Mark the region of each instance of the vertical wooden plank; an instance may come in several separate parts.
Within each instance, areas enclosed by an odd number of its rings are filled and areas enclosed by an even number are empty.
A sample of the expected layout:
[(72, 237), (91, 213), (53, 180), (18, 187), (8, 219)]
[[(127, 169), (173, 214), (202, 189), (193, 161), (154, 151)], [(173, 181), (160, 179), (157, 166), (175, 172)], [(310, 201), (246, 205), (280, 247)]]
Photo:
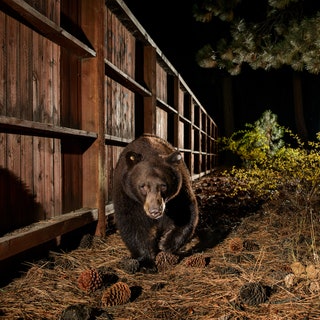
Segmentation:
[(3, 167), (3, 168), (6, 167), (6, 157), (7, 151), (6, 134), (4, 133), (0, 133), (0, 168)]
[(111, 51), (112, 49), (111, 58), (111, 62), (113, 62), (117, 67), (118, 65), (117, 56), (117, 51), (116, 51), (118, 46), (117, 45), (118, 34), (117, 33), (118, 28), (117, 27), (117, 19), (115, 15), (112, 15), (111, 23), (112, 33), (112, 42), (111, 47), (112, 45)]
[(106, 106), (105, 104), (106, 112), (106, 133), (110, 135), (115, 135), (115, 132), (113, 120), (112, 114), (113, 116), (112, 99), (112, 80), (109, 78), (108, 77), (105, 81), (105, 88)]
[[(62, 168), (61, 145), (61, 139), (53, 139), (53, 156), (54, 170), (53, 174), (54, 186), (54, 216), (62, 214)], [(54, 93), (53, 100), (53, 124), (60, 126), (60, 81), (59, 76), (60, 62), (60, 49), (57, 45), (53, 45), (52, 68), (52, 80), (55, 85), (53, 89)]]
[[(107, 145), (105, 148), (106, 169), (105, 184), (105, 193), (104, 195), (106, 203), (112, 202), (112, 196), (113, 174), (115, 166), (114, 162), (114, 158), (117, 157), (116, 152), (116, 147)], [(113, 116), (114, 105), (112, 101), (112, 80), (106, 76), (104, 80), (105, 107), (105, 133), (110, 135), (114, 135), (115, 131), (114, 130)], [(105, 37), (104, 39), (105, 57), (107, 60), (111, 61), (112, 57), (112, 45), (113, 37), (112, 22), (113, 16), (110, 11), (107, 7), (104, 12), (105, 26)], [(101, 233), (101, 231), (98, 232)]]
[(167, 96), (167, 74), (165, 70), (157, 63), (156, 66), (156, 83), (157, 93), (157, 97), (164, 101), (168, 103)]
[[(187, 143), (185, 137), (185, 127), (187, 124), (182, 121), (180, 116), (179, 116), (178, 123), (179, 128), (178, 129), (179, 134), (178, 135), (178, 147), (183, 149), (187, 149)], [(182, 116), (184, 115), (185, 95), (184, 93), (180, 88), (179, 93), (179, 115), (181, 115)]]
[(132, 139), (134, 137), (135, 127), (134, 121), (131, 120), (134, 119), (134, 97), (133, 93), (129, 90), (121, 86), (120, 85), (121, 99), (122, 105), (121, 109), (122, 111), (121, 118), (119, 119), (123, 124), (123, 136), (128, 139)]
[(0, 115), (5, 115), (6, 113), (6, 77), (7, 71), (6, 73), (7, 63), (7, 57), (6, 36), (6, 18), (5, 14), (0, 11), (0, 25), (2, 26), (0, 29)]
[(196, 127), (195, 128), (195, 138), (194, 142), (195, 150), (197, 151), (195, 159), (195, 171), (198, 175), (201, 171), (201, 134), (200, 130), (201, 128), (201, 124), (200, 109), (198, 105), (199, 104), (194, 103), (193, 106), (194, 107), (195, 123)]
[(200, 136), (200, 147), (201, 155), (200, 160), (201, 158), (200, 165), (200, 170), (201, 172), (205, 172), (206, 168), (206, 137), (205, 128), (206, 130), (205, 123), (206, 125), (205, 118), (205, 112), (200, 108), (199, 107), (200, 117), (200, 129), (201, 127)]
[[(81, 72), (79, 59), (68, 50), (60, 47), (61, 53), (61, 73), (59, 78), (61, 82), (61, 125), (73, 128), (81, 128), (81, 110), (80, 103), (81, 89), (80, 82)], [(78, 209), (82, 207), (82, 164), (81, 149), (79, 145), (68, 139), (64, 139), (61, 143), (62, 163), (61, 175), (62, 175), (61, 183), (62, 195), (62, 211), (67, 212)], [(61, 1), (61, 12), (63, 16), (67, 16), (76, 26), (78, 24), (79, 16), (79, 3), (75, 0)], [(61, 21), (63, 27), (64, 21)]]
[(176, 146), (180, 149), (185, 149), (185, 145), (184, 144), (185, 140), (184, 133), (185, 133), (184, 130), (185, 124), (181, 121), (179, 121), (178, 124), (179, 130), (178, 128), (179, 133), (178, 138), (178, 144)]
[(156, 130), (155, 134), (166, 140), (167, 140), (168, 136), (168, 113), (163, 110), (159, 109), (161, 108), (156, 108)]
[[(7, 75), (6, 73), (7, 84), (6, 88), (7, 92), (7, 111), (6, 115), (10, 117), (20, 117), (20, 105), (19, 107), (20, 98), (18, 82), (19, 76), (19, 69), (24, 67), (20, 65), (19, 56), (19, 24), (14, 19), (7, 17), (6, 21), (7, 37), (6, 42), (8, 62), (7, 67)], [(21, 137), (20, 135), (12, 135), (8, 134), (7, 137), (7, 166), (8, 170), (12, 171), (16, 176), (20, 177), (20, 165), (21, 161), (20, 157)]]
[[(33, 75), (32, 90), (33, 120), (41, 122), (41, 121), (45, 122), (42, 115), (44, 112), (44, 95), (42, 74), (43, 70), (42, 62), (43, 58), (43, 39), (40, 35), (33, 33)], [(33, 191), (36, 197), (36, 201), (42, 205), (46, 211), (45, 199), (44, 195), (45, 191), (45, 162), (44, 157), (45, 143), (44, 138), (39, 137), (35, 136), (33, 139), (33, 168), (34, 166), (33, 176), (34, 186)]]
[(54, 183), (53, 176), (54, 178), (54, 172), (53, 153), (54, 155), (53, 139), (45, 138), (44, 141), (44, 189), (45, 187), (43, 196), (44, 200), (44, 205), (46, 209), (47, 217), (48, 218), (50, 218), (54, 216)]
[[(36, 153), (35, 157), (38, 161), (36, 162), (37, 166), (36, 169), (38, 181), (37, 182), (37, 197), (44, 208), (46, 214), (45, 218), (51, 218), (52, 207), (51, 198), (51, 189), (52, 181), (51, 183), (52, 164), (51, 160), (52, 152), (52, 139), (39, 137), (38, 140), (38, 148), (36, 148)], [(48, 84), (48, 76), (49, 70), (47, 69), (48, 53), (48, 46), (51, 46), (45, 38), (41, 38), (39, 44), (39, 50), (41, 59), (38, 64), (39, 72), (39, 103), (37, 106), (38, 121), (44, 123), (50, 123), (51, 109), (49, 98), (50, 90)]]
[[(6, 87), (6, 76), (7, 62), (8, 64), (7, 58), (6, 35), (6, 17), (4, 13), (0, 12), (0, 23), (3, 27), (0, 30), (0, 115), (6, 115), (7, 96)], [(0, 133), (0, 167), (6, 167), (6, 133)]]
[(179, 144), (180, 129), (179, 124), (179, 115), (182, 114), (182, 108), (183, 110), (182, 102), (180, 94), (180, 81), (178, 77), (174, 77), (173, 86), (173, 96), (174, 102), (173, 100), (174, 105), (174, 109), (178, 111), (178, 114), (174, 114), (173, 117), (173, 142), (174, 146), (178, 146)]
[[(59, 46), (52, 43), (51, 46), (51, 55), (49, 63), (50, 76), (49, 80), (52, 84), (51, 89), (51, 98), (52, 120), (51, 120), (54, 125), (60, 125), (60, 108), (59, 104), (60, 98), (60, 85), (59, 72), (60, 50)], [(62, 200), (61, 198), (62, 194), (61, 173), (62, 169), (61, 162), (61, 141), (58, 139), (52, 139), (52, 156), (53, 170), (51, 179), (52, 181), (52, 210), (51, 215), (54, 216), (60, 215), (62, 212)], [(55, 0), (51, 0), (48, 9), (48, 17), (57, 24), (60, 25), (60, 1)]]
[(110, 61), (111, 61), (112, 49), (112, 40), (113, 36), (112, 27), (112, 15), (111, 11), (107, 8), (106, 7), (105, 16), (105, 24), (106, 22), (104, 41), (105, 51), (106, 59)]
[(207, 121), (207, 134), (208, 132), (207, 140), (207, 154), (208, 152), (207, 163), (208, 169), (210, 172), (211, 173), (213, 168), (212, 161), (212, 142), (211, 131), (212, 129), (210, 116), (208, 114)]
[[(19, 78), (20, 84), (20, 92), (19, 94), (21, 98), (20, 111), (21, 109), (21, 118), (27, 120), (32, 120), (32, 48), (32, 31), (24, 25), (20, 24), (20, 46), (19, 50), (20, 54), (20, 61), (21, 65)], [(33, 193), (33, 137), (31, 136), (21, 135), (21, 173), (20, 175), (21, 179)]]
[[(194, 130), (193, 126), (190, 126), (190, 147), (192, 151), (191, 156), (190, 163), (190, 167), (191, 175), (192, 177), (195, 173), (195, 152), (194, 154), (195, 147), (194, 134)], [(192, 98), (190, 95), (189, 99), (190, 113), (190, 119), (192, 124), (194, 124), (194, 117), (195, 119), (193, 104)]]
[[(115, 135), (115, 131), (113, 119), (112, 114), (113, 116), (113, 109), (114, 109), (112, 101), (112, 81), (109, 77), (105, 77), (105, 98), (106, 120), (106, 133), (110, 135)], [(105, 32), (105, 37), (104, 42), (106, 58), (107, 60), (112, 61), (113, 45), (112, 47), (113, 41), (113, 31), (112, 27), (113, 15), (108, 8), (105, 12), (105, 19), (106, 23)], [(109, 147), (108, 150), (109, 152)]]
[(19, 24), (19, 32), (20, 36), (19, 43), (19, 63), (21, 67), (19, 69), (19, 88), (20, 104), (19, 106), (21, 119), (28, 120), (32, 120), (32, 83), (32, 56), (33, 52), (32, 47), (32, 31), (24, 25)]
[[(135, 78), (135, 55), (136, 43), (135, 39), (131, 34), (125, 27), (124, 30), (126, 34), (126, 44), (127, 48), (126, 53), (126, 66), (125, 71), (126, 69), (127, 74), (133, 78)], [(135, 94), (129, 90), (126, 89), (127, 98), (129, 110), (129, 112), (126, 118), (126, 122), (130, 123), (128, 134), (129, 139), (132, 140), (135, 138), (135, 121), (132, 121), (132, 119), (135, 119)]]
[(62, 0), (51, 0), (50, 3), (50, 8), (48, 8), (49, 15), (48, 17), (54, 22), (58, 25), (60, 25), (60, 9), (61, 11), (60, 2)]
[[(183, 114), (186, 119), (190, 121), (191, 122), (185, 122), (184, 125), (184, 138), (183, 145), (185, 149), (190, 150), (192, 149), (191, 143), (192, 131), (190, 110), (191, 110), (191, 98), (189, 94), (184, 93), (183, 96)], [(188, 152), (184, 154), (184, 160), (191, 173), (192, 171), (192, 153), (193, 152), (189, 151)]]
[(144, 49), (144, 80), (148, 88), (151, 93), (151, 97), (144, 97), (144, 132), (154, 134), (156, 133), (156, 99), (157, 95), (156, 84), (156, 50), (151, 46), (145, 46)]
[(111, 203), (112, 201), (111, 191), (112, 191), (113, 171), (114, 168), (112, 164), (114, 163), (112, 162), (113, 156), (113, 151), (114, 147), (112, 146), (106, 145), (105, 148), (106, 170), (107, 169), (105, 172), (105, 184), (104, 195), (106, 204)]
[(135, 73), (136, 62), (135, 64), (136, 56), (136, 40), (134, 36), (126, 29), (125, 28), (127, 35), (128, 39), (127, 43), (128, 47), (127, 64), (127, 68), (126, 69), (128, 73), (128, 75), (132, 77), (133, 78), (135, 78)]
[(218, 133), (218, 128), (215, 124), (214, 127), (214, 134), (215, 140), (214, 144), (215, 156), (215, 164), (219, 163), (218, 162), (218, 145), (217, 141)]
[[(45, 114), (44, 115), (45, 119), (41, 121), (53, 124), (54, 119), (54, 111), (53, 102), (56, 88), (52, 78), (54, 62), (52, 57), (53, 51), (53, 45), (48, 39), (44, 38), (43, 41), (43, 58), (42, 62), (43, 68), (42, 76), (44, 103)], [(48, 219), (54, 216), (54, 197), (54, 160), (54, 139), (50, 138), (45, 138), (44, 143), (44, 201)], [(48, 4), (52, 1), (49, 1), (46, 8), (46, 12), (47, 16), (51, 15), (52, 6)]]
[(17, 85), (18, 79), (18, 71), (20, 67), (18, 52), (19, 46), (19, 24), (13, 19), (7, 16), (6, 17), (6, 43), (5, 45), (7, 50), (6, 54), (7, 58), (6, 80), (7, 100), (7, 110), (6, 115), (13, 117), (19, 117), (20, 113), (20, 108), (17, 108), (17, 99), (19, 98)]
[(121, 125), (121, 105), (120, 100), (118, 96), (119, 89), (118, 88), (119, 86), (115, 81), (111, 80), (110, 85), (110, 105), (109, 103), (112, 125), (115, 136), (122, 137), (121, 132), (122, 134)]
[(91, 59), (86, 59), (81, 62), (81, 90), (82, 94), (81, 101), (82, 109), (83, 129), (98, 132), (98, 139), (83, 153), (83, 205), (90, 207), (97, 207), (99, 211), (99, 217), (96, 234), (104, 237), (106, 228), (105, 211), (105, 117), (104, 94), (104, 33), (105, 27), (104, 22), (105, 6), (105, 2), (102, 0), (89, 1), (81, 0), (81, 25), (84, 32), (92, 44), (96, 51), (96, 57)]

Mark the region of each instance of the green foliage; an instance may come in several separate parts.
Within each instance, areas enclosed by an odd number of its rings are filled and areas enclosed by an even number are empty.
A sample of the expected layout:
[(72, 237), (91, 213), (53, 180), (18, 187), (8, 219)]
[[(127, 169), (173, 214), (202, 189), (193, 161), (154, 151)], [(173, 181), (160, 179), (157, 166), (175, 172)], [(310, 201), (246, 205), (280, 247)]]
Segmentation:
[(227, 0), (229, 1), (218, 0), (214, 1), (210, 0), (202, 0), (204, 1), (194, 4), (194, 16), (197, 21), (204, 22), (208, 22), (212, 20), (213, 16), (220, 18), (223, 21), (232, 21), (234, 17), (234, 10), (237, 5), (242, 0)]
[[(268, 110), (253, 125), (247, 124), (247, 129), (236, 132), (229, 138), (223, 138), (220, 140), (224, 150), (229, 150), (238, 155), (243, 161), (243, 166), (239, 168), (233, 167), (233, 169), (225, 173), (228, 176), (233, 178), (237, 183), (234, 189), (233, 197), (244, 191), (264, 199), (278, 195), (280, 191), (288, 188), (296, 190), (297, 194), (304, 197), (307, 201), (311, 201), (314, 196), (319, 193), (320, 175), (320, 133), (317, 134), (317, 141), (304, 143), (291, 130), (281, 127), (277, 122), (277, 117)], [(292, 141), (295, 146), (284, 142), (285, 135)]]
[(220, 140), (223, 149), (231, 151), (239, 156), (247, 167), (249, 167), (255, 164), (263, 163), (276, 154), (279, 149), (284, 145), (284, 141), (282, 140), (284, 133), (284, 129), (277, 122), (277, 116), (267, 109), (258, 120), (253, 124), (246, 124), (246, 130), (241, 130), (232, 134), (232, 136), (228, 138), (224, 137)]
[(196, 20), (203, 22), (210, 22), (215, 16), (228, 23), (229, 35), (223, 38), (213, 48), (209, 43), (198, 51), (196, 59), (199, 65), (206, 68), (215, 68), (226, 69), (232, 76), (240, 73), (243, 65), (246, 64), (255, 69), (261, 68), (267, 70), (272, 68), (277, 69), (285, 65), (289, 65), (296, 71), (306, 70), (311, 73), (320, 74), (320, 58), (319, 54), (320, 46), (320, 11), (319, 3), (313, 2), (311, 9), (304, 0), (269, 0), (266, 6), (261, 6), (262, 11), (255, 15), (247, 14), (251, 10), (250, 6), (253, 2), (234, 1), (220, 0), (199, 0), (194, 7), (194, 16)]

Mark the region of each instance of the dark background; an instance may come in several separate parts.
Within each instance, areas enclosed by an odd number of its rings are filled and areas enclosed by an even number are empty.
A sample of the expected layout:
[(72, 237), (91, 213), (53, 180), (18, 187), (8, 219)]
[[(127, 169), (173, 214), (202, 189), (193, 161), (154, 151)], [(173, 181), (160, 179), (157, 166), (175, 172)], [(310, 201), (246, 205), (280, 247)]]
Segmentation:
[[(163, 53), (181, 75), (203, 106), (219, 126), (220, 135), (224, 135), (224, 124), (222, 86), (222, 78), (228, 76), (225, 71), (214, 69), (205, 69), (198, 66), (195, 60), (196, 52), (204, 45), (208, 43), (213, 44), (227, 32), (226, 25), (217, 19), (209, 23), (201, 23), (194, 20), (192, 13), (193, 0), (189, 0), (174, 3), (166, 0), (156, 3), (151, 1), (125, 0), (126, 4)], [(252, 123), (258, 119), (265, 110), (269, 109), (278, 116), (279, 124), (288, 127), (296, 133), (294, 114), (292, 83), (292, 69), (288, 67), (270, 71), (258, 70), (253, 70), (248, 67), (244, 69), (240, 75), (232, 77), (232, 95), (234, 107), (234, 131), (244, 128), (245, 123)], [(302, 81), (305, 119), (309, 135), (308, 139), (314, 140), (316, 132), (320, 131), (320, 102), (319, 95), (320, 85), (319, 76), (302, 72)]]

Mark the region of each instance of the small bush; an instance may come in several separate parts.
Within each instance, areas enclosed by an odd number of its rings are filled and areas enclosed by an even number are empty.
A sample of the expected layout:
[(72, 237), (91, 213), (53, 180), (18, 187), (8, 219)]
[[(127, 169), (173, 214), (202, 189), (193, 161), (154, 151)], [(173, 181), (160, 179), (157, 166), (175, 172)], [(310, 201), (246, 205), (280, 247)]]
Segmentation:
[[(317, 134), (317, 141), (304, 143), (290, 130), (280, 126), (277, 122), (277, 116), (273, 114), (269, 109), (263, 113), (262, 117), (253, 124), (246, 124), (247, 129), (235, 132), (230, 138), (222, 138), (220, 142), (223, 150), (228, 150), (238, 155), (242, 161), (243, 165), (239, 168), (234, 167), (224, 174), (233, 177), (237, 183), (234, 189), (233, 196), (237, 196), (241, 192), (245, 191), (260, 198), (266, 199), (277, 195), (281, 189), (288, 187), (293, 188), (309, 201), (318, 191), (320, 180), (320, 133)], [(292, 142), (291, 144), (285, 141), (285, 137)]]
[(284, 134), (284, 128), (277, 123), (277, 116), (273, 114), (270, 110), (266, 110), (262, 115), (254, 124), (247, 124), (245, 125), (247, 129), (238, 131), (232, 134), (230, 138), (223, 137), (220, 142), (224, 150), (228, 150), (238, 155), (241, 159), (246, 167), (250, 167), (255, 165), (263, 163), (271, 157), (273, 157), (284, 144), (283, 138)]

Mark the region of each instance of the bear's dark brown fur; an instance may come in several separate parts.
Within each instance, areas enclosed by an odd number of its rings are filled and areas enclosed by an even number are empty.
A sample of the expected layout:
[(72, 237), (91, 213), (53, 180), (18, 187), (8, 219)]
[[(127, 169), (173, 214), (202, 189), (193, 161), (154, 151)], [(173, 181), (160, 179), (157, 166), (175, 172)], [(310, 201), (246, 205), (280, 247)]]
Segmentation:
[(198, 221), (198, 209), (196, 199), (192, 189), (190, 175), (179, 151), (175, 150), (168, 142), (154, 135), (144, 135), (128, 144), (121, 154), (114, 172), (113, 200), (115, 212), (115, 219), (117, 227), (124, 242), (131, 253), (132, 257), (139, 260), (141, 267), (153, 267), (156, 254), (160, 251), (172, 253), (177, 253), (181, 247), (187, 243), (193, 234)]

